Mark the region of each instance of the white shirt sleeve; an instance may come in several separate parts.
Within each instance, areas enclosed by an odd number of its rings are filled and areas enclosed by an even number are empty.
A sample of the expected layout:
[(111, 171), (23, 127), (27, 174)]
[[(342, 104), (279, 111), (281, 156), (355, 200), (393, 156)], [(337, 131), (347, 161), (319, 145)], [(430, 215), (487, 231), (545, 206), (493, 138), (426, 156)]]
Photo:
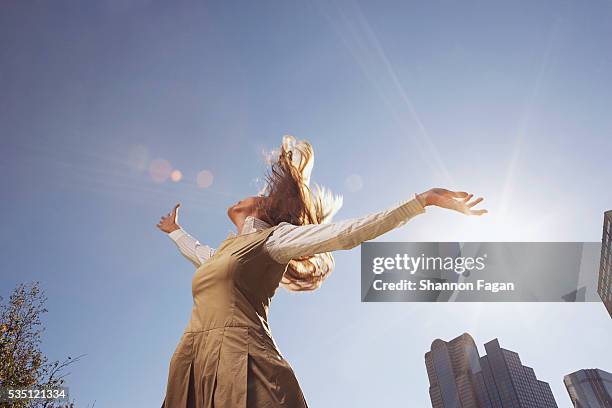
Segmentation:
[(174, 241), (182, 255), (186, 257), (190, 261), (197, 267), (198, 267), (206, 260), (214, 254), (214, 249), (207, 245), (203, 245), (197, 240), (191, 236), (181, 228), (168, 234), (169, 237)]
[(292, 259), (330, 251), (350, 249), (365, 241), (373, 239), (393, 229), (401, 226), (415, 216), (425, 212), (424, 208), (416, 198), (399, 203), (400, 204), (383, 211), (358, 218), (325, 224), (312, 224), (301, 226), (285, 223), (281, 223), (267, 240), (265, 246), (271, 257), (279, 263), (287, 263)]

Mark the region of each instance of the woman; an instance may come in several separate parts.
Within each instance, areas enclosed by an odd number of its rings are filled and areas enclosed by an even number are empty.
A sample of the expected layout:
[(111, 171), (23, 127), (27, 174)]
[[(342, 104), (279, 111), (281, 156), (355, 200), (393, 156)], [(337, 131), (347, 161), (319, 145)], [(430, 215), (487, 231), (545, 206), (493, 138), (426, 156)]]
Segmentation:
[(165, 399), (162, 408), (263, 407), (308, 407), (292, 368), (280, 352), (272, 336), (268, 322), (269, 304), (278, 286), (297, 291), (317, 289), (335, 266), (330, 251), (352, 248), (402, 225), (432, 205), (458, 211), (468, 215), (482, 215), (487, 211), (472, 209), (482, 198), (471, 201), (473, 195), (441, 189), (432, 189), (387, 210), (359, 218), (333, 223), (329, 222), (341, 205), (342, 199), (317, 186), (314, 193), (308, 188), (314, 153), (309, 143), (285, 136), (277, 160), (272, 166), (265, 191), (259, 196), (243, 199), (228, 209), (228, 216), (237, 228), (237, 235), (232, 234), (215, 250), (200, 243), (182, 230), (177, 221), (178, 203), (170, 214), (163, 216), (157, 226), (174, 240), (182, 254), (197, 267), (192, 281), (193, 305), (191, 319), (171, 359)]

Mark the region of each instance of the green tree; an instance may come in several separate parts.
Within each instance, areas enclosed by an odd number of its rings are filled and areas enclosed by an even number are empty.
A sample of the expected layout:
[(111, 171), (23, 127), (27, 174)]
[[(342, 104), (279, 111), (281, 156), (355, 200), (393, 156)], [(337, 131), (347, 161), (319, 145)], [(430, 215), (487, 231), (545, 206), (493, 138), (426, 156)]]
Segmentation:
[[(47, 299), (40, 287), (39, 281), (18, 285), (13, 291), (6, 304), (0, 296), (0, 387), (60, 387), (64, 385), (65, 377), (69, 374), (66, 370), (71, 365), (83, 357), (82, 355), (74, 358), (69, 357), (60, 361), (50, 361), (40, 348), (42, 342), (41, 336), (45, 329), (40, 317), (46, 312), (45, 303)], [(0, 408), (75, 408), (74, 402), (66, 403), (60, 403), (56, 400), (33, 400), (7, 403), (0, 403)]]

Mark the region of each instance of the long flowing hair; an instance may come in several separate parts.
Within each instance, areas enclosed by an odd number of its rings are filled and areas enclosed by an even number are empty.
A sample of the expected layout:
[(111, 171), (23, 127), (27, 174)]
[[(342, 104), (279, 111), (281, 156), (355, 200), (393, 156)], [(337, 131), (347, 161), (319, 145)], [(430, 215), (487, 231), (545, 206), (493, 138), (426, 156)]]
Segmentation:
[[(314, 189), (310, 189), (310, 177), (314, 163), (314, 152), (310, 142), (303, 140), (298, 141), (292, 136), (284, 136), (277, 158), (274, 152), (272, 155), (270, 172), (266, 175), (266, 184), (261, 194), (265, 198), (259, 201), (258, 209), (259, 217), (272, 226), (285, 222), (300, 226), (311, 224), (320, 224), (330, 222), (342, 205), (342, 196), (332, 194), (329, 190), (315, 183)], [(334, 269), (334, 258), (330, 252), (308, 255), (290, 261), (280, 283), (285, 288), (292, 291), (305, 291), (317, 289)]]

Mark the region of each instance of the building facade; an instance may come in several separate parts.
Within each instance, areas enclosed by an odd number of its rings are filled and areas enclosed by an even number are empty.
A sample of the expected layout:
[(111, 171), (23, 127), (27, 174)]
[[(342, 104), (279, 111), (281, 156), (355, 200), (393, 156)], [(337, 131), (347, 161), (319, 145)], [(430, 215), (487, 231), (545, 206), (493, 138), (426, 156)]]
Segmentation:
[(434, 408), (453, 407), (478, 407), (477, 398), (473, 377), (473, 373), (480, 370), (478, 350), (473, 338), (466, 333), (448, 342), (437, 339), (432, 343), (431, 350), (425, 354), (425, 361), (430, 384), (429, 393)]
[(480, 358), (475, 342), (469, 334), (464, 334), (448, 342), (437, 339), (432, 343), (431, 350), (424, 355), (430, 385), (429, 392), (433, 408), (558, 408), (548, 383), (538, 380), (533, 369), (523, 365), (517, 353), (501, 348), (497, 338), (485, 344), (486, 355)]
[(604, 221), (602, 239), (602, 243), (598, 284), (598, 293), (611, 317), (612, 317), (612, 209), (604, 214)]
[(583, 369), (567, 375), (564, 378), (564, 383), (575, 408), (612, 408), (612, 374), (599, 369)]

